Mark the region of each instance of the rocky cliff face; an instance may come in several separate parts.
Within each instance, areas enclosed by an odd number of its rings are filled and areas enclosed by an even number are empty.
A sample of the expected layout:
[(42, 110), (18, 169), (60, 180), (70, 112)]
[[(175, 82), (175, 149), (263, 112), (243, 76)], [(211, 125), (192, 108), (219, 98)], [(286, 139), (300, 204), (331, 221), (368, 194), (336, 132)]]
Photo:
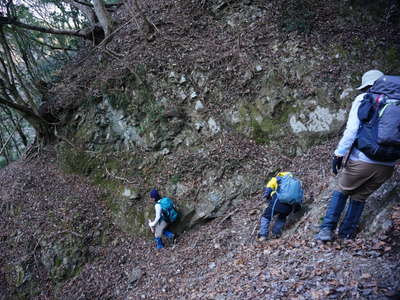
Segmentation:
[[(34, 239), (23, 247), (26, 259), (15, 257), (7, 262), (7, 283), (14, 288), (22, 290), (35, 289), (41, 275), (52, 280), (54, 284), (68, 280), (85, 269), (90, 274), (91, 263), (100, 257), (102, 246), (117, 247), (123, 238), (113, 239), (110, 228), (121, 230), (128, 236), (149, 236), (147, 220), (153, 216), (153, 204), (148, 199), (148, 191), (154, 187), (175, 200), (181, 213), (181, 219), (175, 230), (181, 232), (213, 219), (233, 216), (240, 211), (247, 234), (255, 234), (250, 229), (265, 205), (260, 198), (262, 188), (266, 180), (280, 170), (292, 170), (303, 182), (307, 199), (302, 212), (290, 218), (288, 234), (301, 231), (306, 239), (315, 233), (335, 183), (329, 171), (330, 157), (345, 124), (350, 105), (356, 93), (352, 87), (358, 85), (362, 72), (374, 68), (387, 72), (399, 72), (396, 45), (381, 35), (383, 25), (371, 25), (372, 15), (331, 3), (315, 6), (313, 17), (302, 10), (298, 21), (280, 2), (236, 1), (155, 1), (149, 14), (159, 30), (152, 41), (147, 41), (135, 25), (123, 26), (105, 49), (97, 49), (81, 54), (59, 74), (61, 79), (52, 92), (57, 96), (57, 104), (69, 111), (59, 118), (68, 125), (58, 131), (55, 162), (63, 171), (83, 175), (103, 193), (86, 203), (79, 192), (69, 194), (67, 189), (53, 196), (68, 217), (57, 216), (58, 207), (52, 207), (46, 219), (56, 223), (55, 229), (44, 234), (48, 239)], [(363, 220), (364, 234), (376, 236), (391, 226), (388, 215), (392, 206), (400, 201), (399, 174), (394, 177), (371, 197)], [(29, 217), (29, 197), (22, 204), (1, 207), (10, 218)], [(79, 210), (89, 213), (92, 200), (104, 216), (89, 215), (92, 222), (84, 223)], [(20, 244), (19, 231), (15, 229), (4, 238), (12, 247)], [(39, 223), (32, 229), (31, 236), (42, 234)], [(358, 28), (365, 22), (369, 24), (367, 33)], [(17, 193), (20, 189), (10, 183), (10, 193)], [(123, 21), (130, 17), (117, 12)], [(33, 268), (38, 265), (42, 267), (36, 274)], [(371, 47), (386, 42), (386, 47)], [(47, 199), (44, 204), (51, 206), (53, 202)]]
[[(277, 7), (277, 15), (271, 15), (272, 3), (266, 7), (250, 3), (227, 6), (210, 2), (208, 7), (212, 15), (189, 10), (181, 11), (180, 24), (161, 24), (159, 38), (143, 47), (140, 43), (142, 35), (133, 28), (124, 28), (107, 47), (114, 52), (94, 52), (79, 61), (80, 67), (91, 71), (92, 80), (82, 77), (77, 65), (69, 66), (62, 85), (57, 88), (60, 95), (67, 88), (74, 89), (77, 99), (83, 103), (69, 116), (70, 124), (65, 133), (71, 142), (63, 145), (61, 151), (65, 168), (85, 173), (110, 190), (110, 205), (119, 224), (128, 231), (144, 232), (151, 209), (145, 200), (150, 189), (156, 187), (177, 201), (183, 213), (184, 224), (192, 225), (227, 213), (261, 190), (266, 178), (278, 170), (295, 167), (296, 156), (305, 154), (311, 147), (337, 137), (344, 126), (351, 103), (357, 93), (352, 87), (358, 84), (363, 71), (373, 68), (392, 70), (397, 67), (384, 49), (372, 50), (368, 46), (379, 41), (379, 34), (366, 36), (366, 44), (359, 43), (359, 38), (351, 39), (350, 32), (359, 16), (357, 11), (344, 11), (334, 19), (334, 24), (344, 30), (340, 38), (322, 21), (303, 14), (301, 20), (292, 19)], [(314, 34), (308, 34), (306, 28), (289, 31), (280, 21), (286, 17), (293, 22), (314, 22)], [(183, 7), (178, 6), (169, 11), (164, 4), (158, 4), (159, 12), (157, 19), (166, 18)], [(322, 14), (335, 7), (314, 7), (317, 14)], [(291, 170), (301, 177), (307, 174), (302, 168)], [(181, 37), (175, 32), (185, 26), (187, 34)], [(308, 194), (319, 195), (310, 187), (306, 187)], [(85, 91), (78, 87), (78, 83), (87, 85)], [(345, 30), (342, 25), (349, 21), (349, 28)], [(197, 18), (198, 26), (194, 26), (193, 18)], [(102, 65), (102, 73), (94, 68)], [(130, 35), (130, 43), (123, 40)], [(380, 31), (378, 27), (370, 30)]]

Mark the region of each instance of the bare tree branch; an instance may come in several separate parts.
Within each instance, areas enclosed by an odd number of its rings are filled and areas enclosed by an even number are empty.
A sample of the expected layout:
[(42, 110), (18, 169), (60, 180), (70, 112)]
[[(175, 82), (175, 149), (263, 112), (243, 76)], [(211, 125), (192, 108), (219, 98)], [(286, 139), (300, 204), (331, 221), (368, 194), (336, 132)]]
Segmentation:
[(54, 50), (61, 50), (74, 51), (78, 51), (78, 49), (69, 48), (63, 47), (57, 47), (43, 42), (39, 40), (35, 39), (31, 37), (27, 37), (31, 40), (39, 44)]
[(0, 26), (5, 25), (13, 25), (22, 28), (35, 31), (52, 34), (67, 35), (80, 37), (85, 38), (87, 38), (87, 35), (81, 32), (81, 30), (71, 30), (59, 29), (47, 28), (28, 24), (20, 22), (14, 18), (11, 18), (0, 16)]
[(41, 118), (35, 114), (33, 110), (26, 106), (18, 104), (0, 97), (0, 105), (2, 104), (6, 106), (16, 110), (23, 114), (31, 116), (38, 118)]

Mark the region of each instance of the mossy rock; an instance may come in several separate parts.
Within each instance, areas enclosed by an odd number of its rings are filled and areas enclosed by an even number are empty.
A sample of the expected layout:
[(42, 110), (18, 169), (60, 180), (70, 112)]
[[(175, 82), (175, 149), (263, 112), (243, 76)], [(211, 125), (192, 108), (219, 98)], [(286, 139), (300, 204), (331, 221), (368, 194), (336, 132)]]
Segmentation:
[(79, 272), (81, 268), (89, 259), (88, 245), (84, 243), (83, 237), (81, 238), (76, 235), (66, 233), (56, 237), (58, 240), (50, 240), (44, 244), (42, 241), (41, 257), (41, 261), (46, 268), (51, 279), (56, 282), (60, 282), (73, 277)]
[(4, 156), (0, 156), (0, 168), (5, 168), (3, 167), (7, 166), (8, 163), (5, 157)]

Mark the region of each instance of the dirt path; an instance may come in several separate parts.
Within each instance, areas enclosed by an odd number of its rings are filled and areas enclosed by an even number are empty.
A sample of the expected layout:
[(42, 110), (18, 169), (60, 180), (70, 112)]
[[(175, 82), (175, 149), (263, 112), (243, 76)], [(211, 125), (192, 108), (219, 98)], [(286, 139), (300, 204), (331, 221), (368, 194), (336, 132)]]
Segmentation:
[[(27, 162), (17, 162), (0, 171), (2, 186), (0, 194), (2, 211), (1, 226), (1, 255), (0, 288), (4, 299), (11, 296), (12, 288), (5, 265), (12, 263), (19, 263), (31, 254), (34, 259), (30, 271), (41, 287), (41, 292), (32, 299), (399, 299), (400, 279), (400, 256), (399, 252), (400, 220), (400, 208), (396, 208), (393, 213), (395, 227), (388, 234), (377, 239), (360, 239), (353, 242), (322, 244), (316, 243), (311, 237), (309, 230), (313, 224), (307, 224), (290, 235), (278, 240), (270, 240), (261, 244), (254, 240), (254, 227), (257, 223), (262, 207), (256, 199), (253, 207), (239, 209), (230, 217), (216, 219), (180, 236), (176, 245), (157, 251), (151, 239), (136, 238), (123, 233), (111, 224), (107, 209), (101, 200), (102, 190), (90, 185), (86, 179), (75, 175), (62, 174), (57, 167), (56, 158), (50, 153), (38, 160)], [(88, 259), (76, 277), (65, 281), (57, 288), (41, 262), (39, 249), (35, 247), (42, 238), (50, 242), (60, 233), (60, 224), (67, 224), (75, 234), (84, 235), (90, 244)], [(99, 224), (108, 224), (106, 244), (95, 244), (90, 240)], [(58, 213), (54, 216), (49, 215), (50, 211)], [(79, 219), (74, 218), (79, 210)]]

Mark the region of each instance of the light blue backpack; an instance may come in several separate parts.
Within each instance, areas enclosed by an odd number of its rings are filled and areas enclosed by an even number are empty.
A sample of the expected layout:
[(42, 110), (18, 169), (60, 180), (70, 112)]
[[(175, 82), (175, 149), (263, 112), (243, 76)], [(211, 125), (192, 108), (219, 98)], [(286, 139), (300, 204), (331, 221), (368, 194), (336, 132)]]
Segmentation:
[(178, 217), (178, 214), (176, 210), (173, 202), (170, 198), (164, 197), (158, 201), (158, 204), (160, 204), (162, 211), (162, 216), (167, 223), (172, 223), (176, 221)]
[(283, 176), (278, 176), (277, 179), (278, 184), (277, 195), (277, 199), (282, 203), (286, 203), (292, 205), (297, 204), (301, 205), (303, 201), (304, 194), (300, 180), (296, 178), (289, 174)]

